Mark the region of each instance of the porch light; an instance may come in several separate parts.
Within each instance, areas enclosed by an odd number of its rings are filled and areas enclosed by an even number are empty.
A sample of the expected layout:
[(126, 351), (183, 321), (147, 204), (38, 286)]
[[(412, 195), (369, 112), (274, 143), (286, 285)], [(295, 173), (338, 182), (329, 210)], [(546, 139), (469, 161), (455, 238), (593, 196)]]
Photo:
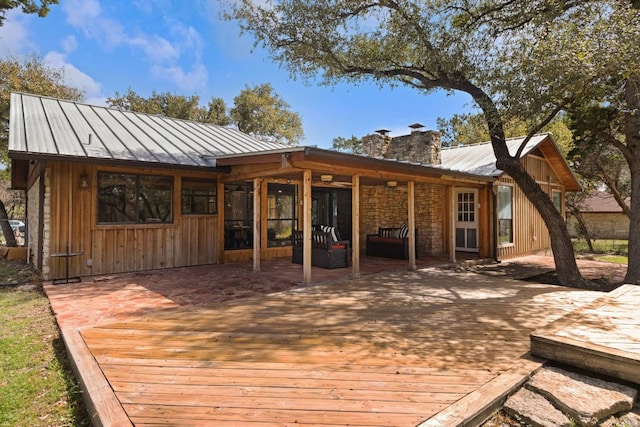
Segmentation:
[(332, 182), (333, 178), (333, 176), (331, 175), (321, 175), (320, 178), (321, 182)]
[(86, 172), (87, 171), (83, 171), (79, 179), (79, 185), (81, 189), (84, 189), (89, 188), (90, 184), (89, 182), (89, 178)]
[(397, 181), (387, 181), (386, 186), (389, 188), (393, 188), (397, 187), (398, 184)]

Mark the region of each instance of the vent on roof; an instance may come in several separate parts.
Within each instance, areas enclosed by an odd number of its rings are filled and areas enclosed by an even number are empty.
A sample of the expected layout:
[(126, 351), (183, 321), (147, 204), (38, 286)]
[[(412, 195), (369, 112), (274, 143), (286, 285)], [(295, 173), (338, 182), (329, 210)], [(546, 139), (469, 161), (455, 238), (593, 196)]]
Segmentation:
[(387, 129), (379, 129), (375, 131), (376, 133), (384, 136), (388, 134), (391, 131)]

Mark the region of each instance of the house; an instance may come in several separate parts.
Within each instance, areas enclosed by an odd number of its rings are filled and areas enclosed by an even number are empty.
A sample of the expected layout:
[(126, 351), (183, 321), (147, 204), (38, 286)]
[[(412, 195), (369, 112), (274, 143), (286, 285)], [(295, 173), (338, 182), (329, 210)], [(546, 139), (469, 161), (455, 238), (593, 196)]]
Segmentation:
[[(596, 239), (618, 239), (627, 240), (629, 231), (629, 217), (625, 215), (622, 209), (613, 196), (609, 192), (598, 191), (588, 196), (580, 206), (580, 213), (590, 234), (591, 238)], [(576, 219), (571, 215), (567, 220), (567, 225), (569, 232), (572, 237), (579, 237), (578, 229)]]
[[(511, 179), (496, 168), (490, 143), (442, 150), (438, 133), (415, 126), (409, 135), (392, 138), (384, 130), (363, 138), (364, 156), (311, 147), (289, 146), (259, 140), (233, 129), (14, 92), (11, 96), (9, 155), (12, 161), (12, 187), (25, 190), (27, 199), (27, 243), (32, 261), (47, 279), (253, 260), (254, 269), (260, 270), (260, 260), (290, 256), (293, 229), (304, 231), (303, 281), (310, 281), (312, 227), (323, 224), (337, 227), (343, 238), (351, 241), (351, 274), (358, 277), (360, 256), (364, 253), (367, 235), (378, 232), (378, 228), (408, 226), (409, 268), (415, 268), (415, 256), (446, 255), (453, 261), (458, 250), (498, 259), (545, 251), (551, 247), (543, 221)], [(522, 154), (522, 161), (562, 211), (564, 192), (580, 188), (549, 134), (533, 137)], [(509, 147), (514, 153), (523, 139), (509, 140)]]

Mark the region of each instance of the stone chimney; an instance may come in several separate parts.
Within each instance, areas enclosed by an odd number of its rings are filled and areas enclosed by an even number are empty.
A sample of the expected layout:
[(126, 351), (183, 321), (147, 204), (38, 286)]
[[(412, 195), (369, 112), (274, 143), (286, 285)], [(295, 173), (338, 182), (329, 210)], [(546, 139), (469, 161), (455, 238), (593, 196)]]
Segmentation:
[(410, 125), (412, 132), (408, 135), (394, 137), (388, 145), (386, 153), (384, 157), (388, 159), (393, 159), (428, 165), (441, 165), (441, 137), (439, 131), (423, 130), (424, 126), (418, 123)]
[(384, 129), (380, 129), (376, 131), (376, 133), (362, 137), (362, 151), (363, 155), (370, 157), (379, 158), (385, 157), (391, 138), (388, 134), (389, 130)]

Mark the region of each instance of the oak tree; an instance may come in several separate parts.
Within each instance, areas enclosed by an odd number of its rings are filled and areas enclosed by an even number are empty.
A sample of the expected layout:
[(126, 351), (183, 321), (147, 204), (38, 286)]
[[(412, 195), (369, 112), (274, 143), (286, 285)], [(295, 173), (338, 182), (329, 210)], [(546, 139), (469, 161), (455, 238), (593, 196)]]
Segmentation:
[[(426, 95), (438, 89), (468, 93), (481, 111), (487, 124), (490, 140), (497, 159), (496, 166), (512, 177), (539, 212), (549, 229), (558, 278), (564, 285), (590, 286), (581, 276), (576, 264), (572, 244), (564, 220), (545, 191), (525, 169), (519, 159), (520, 151), (511, 154), (507, 148), (504, 123), (514, 117), (524, 118), (528, 129), (525, 143), (551, 121), (562, 110), (563, 104), (550, 103), (548, 93), (543, 89), (533, 98), (511, 98), (520, 91), (528, 95), (533, 92), (530, 86), (545, 83), (543, 79), (526, 80), (527, 67), (515, 67), (526, 59), (522, 54), (515, 55), (513, 49), (507, 49), (512, 35), (495, 30), (496, 15), (514, 23), (511, 32), (523, 30), (515, 40), (526, 39), (532, 21), (517, 16), (499, 15), (500, 8), (524, 12), (527, 19), (540, 13), (536, 8), (546, 7), (545, 1), (475, 1), (465, 0), (449, 1), (429, 0), (419, 1), (397, 0), (374, 1), (362, 0), (321, 0), (312, 2), (285, 0), (257, 3), (250, 0), (239, 0), (229, 10), (226, 18), (237, 20), (242, 30), (255, 35), (257, 44), (263, 45), (273, 57), (293, 74), (329, 85), (344, 81), (356, 84), (371, 80), (379, 85), (406, 85)], [(499, 62), (505, 55), (503, 48), (514, 56), (507, 62)], [(522, 115), (523, 108), (513, 108), (513, 102), (527, 107), (527, 115)], [(555, 86), (549, 92), (558, 93)]]
[[(10, 92), (21, 92), (38, 95), (78, 101), (84, 99), (84, 92), (65, 83), (64, 78), (64, 70), (51, 67), (47, 65), (37, 56), (27, 56), (25, 57), (13, 57), (0, 59), (0, 162), (7, 167), (0, 174), (0, 178), (3, 182), (3, 186), (8, 187), (10, 176), (10, 168), (11, 164), (8, 154), (8, 136), (10, 105)], [(9, 199), (0, 200), (0, 225), (8, 246), (16, 246), (15, 238), (12, 230), (8, 223), (8, 216), (5, 201), (11, 203)], [(11, 195), (10, 200), (15, 196)]]
[(291, 111), (289, 106), (280, 95), (276, 93), (270, 84), (266, 83), (252, 87), (246, 86), (234, 100), (234, 105), (230, 111), (231, 118), (241, 131), (260, 138), (284, 143), (292, 145), (298, 144), (303, 137), (302, 121), (299, 114)]

